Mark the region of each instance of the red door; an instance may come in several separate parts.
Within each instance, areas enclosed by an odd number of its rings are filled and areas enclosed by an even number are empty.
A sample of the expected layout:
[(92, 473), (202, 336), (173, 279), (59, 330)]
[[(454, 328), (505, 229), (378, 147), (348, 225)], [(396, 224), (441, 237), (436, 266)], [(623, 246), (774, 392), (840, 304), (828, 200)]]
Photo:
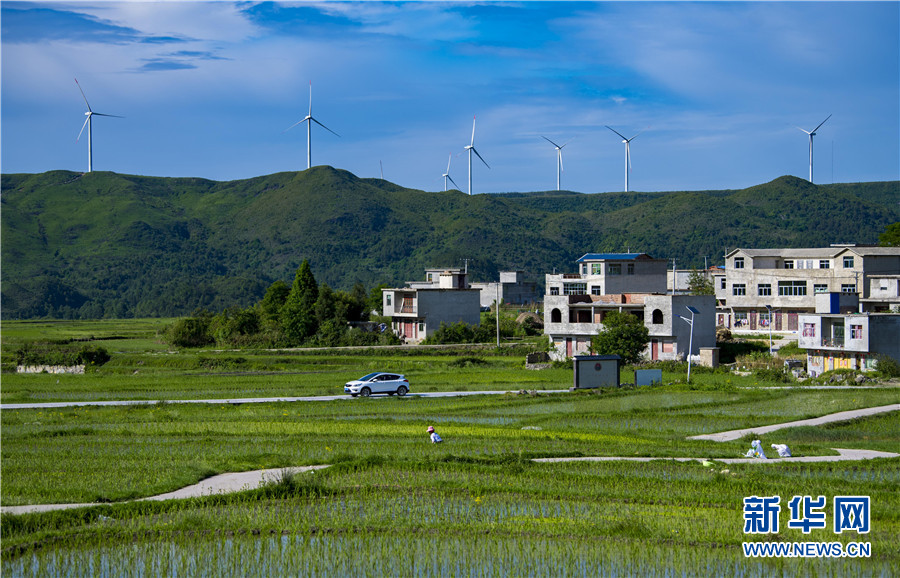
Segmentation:
[(570, 338), (566, 338), (566, 356), (569, 357), (573, 357), (573, 340)]
[(659, 342), (655, 339), (651, 341), (651, 360), (659, 360)]

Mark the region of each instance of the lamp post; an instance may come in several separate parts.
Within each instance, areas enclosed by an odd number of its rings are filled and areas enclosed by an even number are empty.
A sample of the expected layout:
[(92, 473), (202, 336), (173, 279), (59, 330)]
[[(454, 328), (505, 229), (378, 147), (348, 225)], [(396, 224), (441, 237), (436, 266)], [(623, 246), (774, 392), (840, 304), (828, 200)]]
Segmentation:
[(772, 357), (773, 351), (772, 329), (773, 313), (773, 309), (771, 305), (765, 305), (768, 312), (769, 337), (769, 351), (770, 357)]
[(686, 322), (689, 323), (690, 327), (689, 348), (687, 358), (688, 356), (688, 363), (687, 382), (690, 383), (691, 367), (692, 344), (694, 323), (694, 315), (701, 313), (697, 309), (691, 306), (686, 306), (686, 309), (692, 314), (690, 319), (680, 315), (676, 315)]

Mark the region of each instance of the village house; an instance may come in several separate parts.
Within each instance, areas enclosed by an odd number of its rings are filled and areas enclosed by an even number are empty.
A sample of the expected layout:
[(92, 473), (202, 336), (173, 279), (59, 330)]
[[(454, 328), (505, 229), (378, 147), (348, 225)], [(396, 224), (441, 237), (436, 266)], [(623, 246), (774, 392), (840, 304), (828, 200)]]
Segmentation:
[(853, 245), (833, 245), (825, 248), (771, 249), (736, 249), (725, 255), (726, 265), (723, 271), (713, 275), (716, 299), (718, 303), (716, 319), (717, 325), (740, 330), (772, 330), (780, 332), (797, 332), (800, 314), (815, 312), (815, 298), (816, 294), (837, 292), (858, 294), (861, 304), (870, 301), (870, 279), (874, 276), (889, 278), (900, 274), (900, 248)]
[(419, 343), (439, 329), (442, 322), (448, 324), (462, 322), (477, 326), (480, 322), (480, 290), (469, 288), (466, 274), (460, 269), (438, 270), (439, 269), (426, 270), (426, 282), (409, 282), (405, 288), (382, 289), (383, 314), (391, 318), (391, 329), (407, 343)]
[(813, 376), (835, 369), (851, 369), (865, 371), (877, 369), (876, 354), (887, 355), (900, 363), (900, 313), (840, 313), (840, 294), (821, 294), (816, 296), (816, 313), (799, 314), (799, 326), (798, 346), (807, 351), (807, 371)]
[(701, 348), (715, 348), (714, 296), (671, 295), (666, 293), (666, 261), (641, 253), (606, 254), (587, 254), (576, 261), (579, 274), (546, 274), (547, 293), (544, 297), (544, 331), (551, 343), (551, 358), (558, 360), (589, 353), (591, 338), (602, 329), (604, 316), (611, 311), (629, 312), (642, 320), (649, 331), (651, 339), (645, 355), (650, 359), (683, 359), (687, 355), (690, 339), (691, 325), (678, 317), (690, 318), (689, 306), (700, 312), (695, 314), (692, 355), (697, 355)]

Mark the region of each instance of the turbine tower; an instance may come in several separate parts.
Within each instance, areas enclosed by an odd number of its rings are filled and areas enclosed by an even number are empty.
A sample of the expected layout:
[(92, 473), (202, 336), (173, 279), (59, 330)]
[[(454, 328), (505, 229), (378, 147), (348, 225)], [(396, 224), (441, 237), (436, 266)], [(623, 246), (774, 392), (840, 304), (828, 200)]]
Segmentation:
[(88, 172), (92, 172), (92, 116), (100, 116), (118, 118), (124, 118), (120, 116), (94, 112), (91, 108), (81, 87), (76, 78), (74, 79), (82, 95), (88, 109), (85, 113), (86, 119), (76, 140), (78, 142), (86, 126), (88, 130)]
[(468, 194), (472, 195), (472, 153), (474, 152), (477, 157), (490, 169), (490, 167), (474, 147), (475, 125), (475, 118), (473, 115), (473, 127), (470, 145), (464, 147), (464, 150), (468, 150)]
[(311, 126), (313, 122), (324, 128), (336, 136), (341, 137), (339, 135), (311, 116), (311, 99), (312, 89), (310, 80), (310, 88), (309, 111), (307, 116), (303, 119), (292, 125), (283, 131), (284, 132), (305, 122), (307, 123), (307, 142), (308, 146), (307, 163), (307, 169), (311, 168)]
[(816, 128), (811, 131), (807, 131), (799, 127), (796, 126), (794, 127), (809, 135), (809, 182), (813, 184), (813, 137), (816, 136), (816, 131), (833, 115), (829, 114), (829, 116), (819, 124)]
[(447, 170), (442, 176), (444, 179), (445, 188), (444, 191), (448, 191), (448, 186), (447, 184), (448, 180), (455, 185), (458, 190), (460, 188), (458, 184), (453, 180), (449, 173), (451, 161), (452, 161), (452, 152), (449, 154)]
[(558, 145), (547, 137), (542, 136), (544, 139), (554, 146), (557, 152), (558, 161), (557, 166), (557, 190), (560, 191), (560, 173), (564, 170), (563, 166), (561, 150), (571, 141), (568, 141), (562, 145)]
[(629, 188), (629, 174), (631, 169), (630, 150), (630, 142), (642, 133), (643, 131), (640, 132), (630, 138), (627, 138), (617, 131), (608, 126), (605, 127), (610, 130), (622, 138), (625, 145), (625, 192), (628, 192)]

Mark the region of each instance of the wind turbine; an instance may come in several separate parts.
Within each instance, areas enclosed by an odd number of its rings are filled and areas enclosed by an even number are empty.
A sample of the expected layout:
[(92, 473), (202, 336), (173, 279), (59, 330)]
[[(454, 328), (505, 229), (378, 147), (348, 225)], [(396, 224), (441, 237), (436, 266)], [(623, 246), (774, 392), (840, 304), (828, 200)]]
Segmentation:
[(610, 130), (622, 138), (625, 145), (626, 156), (625, 177), (625, 192), (628, 192), (629, 188), (629, 174), (631, 169), (630, 150), (630, 142), (642, 133), (643, 131), (640, 132), (630, 138), (627, 138), (617, 131), (608, 126), (605, 127)]
[(451, 161), (452, 161), (452, 152), (449, 154), (447, 170), (442, 176), (444, 179), (445, 188), (444, 191), (448, 191), (448, 186), (447, 184), (448, 180), (455, 185), (458, 190), (460, 186), (453, 180), (449, 173)]
[(120, 116), (94, 112), (91, 108), (81, 87), (76, 78), (74, 79), (82, 95), (88, 109), (85, 113), (86, 119), (76, 140), (78, 143), (86, 125), (88, 132), (88, 172), (92, 172), (92, 116), (100, 116), (118, 118), (125, 118)]
[(303, 119), (292, 125), (282, 132), (285, 132), (305, 122), (307, 123), (307, 138), (308, 144), (307, 165), (307, 169), (311, 168), (311, 126), (313, 122), (324, 128), (336, 136), (341, 137), (339, 135), (311, 116), (311, 99), (312, 95), (311, 80), (310, 82), (310, 88), (309, 111), (307, 116)]
[(468, 194), (472, 195), (472, 153), (474, 152), (483, 163), (490, 169), (490, 167), (474, 147), (475, 125), (475, 118), (473, 115), (473, 127), (470, 145), (464, 147), (464, 150), (468, 150)]
[(794, 127), (809, 135), (809, 182), (813, 184), (813, 138), (816, 134), (816, 131), (833, 115), (829, 114), (829, 116), (819, 124), (816, 128), (811, 131), (807, 131), (797, 126)]
[(561, 150), (571, 141), (568, 141), (562, 145), (558, 145), (547, 137), (541, 136), (546, 140), (554, 146), (557, 152), (558, 161), (557, 166), (557, 190), (560, 191), (560, 173), (564, 170), (563, 166)]

